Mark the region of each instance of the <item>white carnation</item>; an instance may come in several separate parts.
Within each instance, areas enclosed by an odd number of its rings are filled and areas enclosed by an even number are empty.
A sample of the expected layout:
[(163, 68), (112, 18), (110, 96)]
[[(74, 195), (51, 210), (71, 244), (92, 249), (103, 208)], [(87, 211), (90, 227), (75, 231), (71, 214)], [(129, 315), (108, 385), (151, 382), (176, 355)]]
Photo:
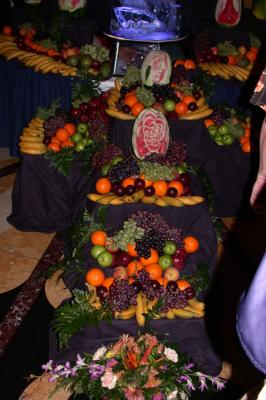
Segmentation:
[(165, 347), (164, 353), (168, 360), (173, 361), (171, 362), (177, 363), (178, 361), (178, 355), (175, 350), (174, 350), (170, 348)]
[(93, 361), (97, 361), (101, 359), (104, 355), (106, 353), (107, 349), (105, 346), (100, 347), (94, 354), (93, 357)]

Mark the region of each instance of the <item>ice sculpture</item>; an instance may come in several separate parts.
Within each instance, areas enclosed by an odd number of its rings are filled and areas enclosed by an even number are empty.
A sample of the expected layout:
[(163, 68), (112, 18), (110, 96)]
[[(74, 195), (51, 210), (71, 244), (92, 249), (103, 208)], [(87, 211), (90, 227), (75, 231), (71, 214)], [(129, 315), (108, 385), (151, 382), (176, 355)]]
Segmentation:
[(180, 37), (181, 33), (181, 6), (177, 0), (120, 0), (121, 6), (113, 8), (111, 17), (110, 30), (112, 34), (126, 39), (139, 40), (156, 40), (160, 41), (174, 39)]

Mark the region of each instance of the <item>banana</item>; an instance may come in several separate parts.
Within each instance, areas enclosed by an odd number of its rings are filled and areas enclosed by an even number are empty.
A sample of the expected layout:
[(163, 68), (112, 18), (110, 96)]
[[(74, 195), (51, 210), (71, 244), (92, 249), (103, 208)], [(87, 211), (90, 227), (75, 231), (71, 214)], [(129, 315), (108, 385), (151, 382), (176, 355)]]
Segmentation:
[(185, 205), (194, 205), (202, 203), (204, 200), (204, 198), (200, 196), (180, 196), (178, 199)]
[(125, 195), (124, 197), (123, 195), (123, 199), (124, 203), (130, 203), (128, 204), (133, 203), (134, 203), (138, 201), (138, 200), (133, 198), (133, 195), (127, 196), (129, 195)]
[(42, 143), (34, 142), (28, 142), (20, 141), (19, 143), (19, 147), (22, 148), (27, 148), (39, 150), (46, 150), (46, 146), (41, 142)]
[(201, 106), (195, 111), (191, 111), (181, 116), (180, 115), (180, 119), (188, 119), (188, 118), (197, 116), (202, 114), (202, 112), (208, 109), (209, 109), (209, 107), (207, 103), (205, 103), (205, 104)]
[(142, 295), (143, 305), (143, 313), (146, 314), (148, 313), (148, 301), (146, 296), (144, 295)]
[(157, 303), (157, 299), (153, 299), (155, 300), (148, 300), (147, 305), (147, 310), (152, 310), (153, 308)]
[(110, 201), (109, 204), (114, 205), (119, 205), (124, 204), (124, 202), (122, 198), (116, 197), (116, 198)]
[(14, 58), (18, 58), (19, 54), (20, 56), (22, 52), (23, 55), (23, 51), (18, 49), (19, 50), (15, 50), (9, 53), (11, 54), (6, 57), (7, 61), (8, 61)]
[(194, 315), (191, 317), (197, 318), (201, 318), (205, 316), (205, 311), (203, 310), (199, 310), (195, 309), (192, 307), (188, 305), (185, 308), (184, 306), (184, 310), (188, 312), (190, 312)]
[(135, 202), (136, 202), (142, 199), (144, 195), (144, 190), (139, 190), (133, 194), (132, 197)]
[(176, 316), (173, 310), (171, 308), (165, 315), (166, 318), (172, 320), (173, 318), (174, 320)]
[(221, 64), (215, 64), (215, 70), (217, 71), (217, 75), (221, 76), (223, 79), (228, 80), (230, 79), (230, 75), (223, 69), (223, 65)]
[(113, 88), (110, 90), (110, 94), (118, 98), (120, 97), (120, 90), (119, 90), (115, 87), (116, 88)]
[(108, 106), (113, 106), (115, 107), (118, 100), (118, 98), (116, 96), (112, 95), (109, 97), (108, 96), (107, 102)]
[(198, 315), (193, 313), (193, 312), (183, 309), (177, 309), (175, 308), (171, 310), (174, 312), (174, 313), (176, 317), (185, 318), (193, 318)]
[(156, 197), (158, 196), (143, 196), (141, 199), (142, 203), (147, 204), (154, 204), (158, 198)]
[(133, 120), (136, 118), (132, 115), (128, 114), (126, 114), (115, 109), (113, 109), (107, 108), (105, 111), (107, 114), (115, 118), (123, 120)]
[(205, 303), (201, 302), (199, 302), (196, 298), (196, 297), (193, 298), (188, 300), (188, 304), (194, 309), (201, 311), (203, 311), (205, 308)]
[(182, 207), (184, 204), (178, 199), (180, 198), (175, 197), (175, 198), (167, 196), (163, 196), (162, 199), (164, 199), (167, 203), (167, 205), (172, 206), (178, 207)]
[(44, 150), (40, 150), (29, 148), (22, 148), (21, 147), (20, 152), (27, 154), (36, 155), (41, 155), (46, 153), (46, 149)]
[(202, 110), (199, 112), (191, 112), (190, 114), (186, 114), (182, 116), (178, 117), (182, 120), (198, 120), (206, 117), (213, 113), (213, 109), (209, 108), (207, 108), (202, 111)]
[(117, 198), (117, 196), (112, 194), (107, 194), (109, 195), (102, 196), (102, 198), (97, 201), (98, 203), (106, 205), (111, 203), (109, 202)]
[(86, 196), (92, 201), (96, 202), (103, 197), (101, 194), (99, 194), (91, 193)]
[(23, 134), (30, 136), (34, 136), (43, 137), (44, 135), (42, 131), (32, 128), (29, 128), (27, 127), (23, 129)]
[(168, 205), (166, 201), (161, 197), (158, 197), (156, 201), (155, 200), (155, 204), (162, 207), (166, 207)]
[(114, 314), (115, 319), (121, 319), (125, 320), (130, 319), (134, 317), (136, 313), (136, 308), (135, 306), (131, 306), (126, 310), (121, 312), (117, 312), (117, 310)]
[(121, 86), (122, 86), (120, 81), (117, 77), (115, 80), (115, 87), (120, 93)]
[(54, 62), (50, 62), (49, 64), (44, 67), (41, 68), (41, 72), (45, 74), (51, 72), (55, 65), (54, 66)]
[(145, 324), (145, 316), (143, 315), (144, 311), (143, 302), (143, 298), (141, 294), (142, 293), (138, 293), (137, 298), (136, 314), (136, 318), (139, 325), (140, 326), (144, 326)]
[(201, 97), (201, 98), (196, 101), (197, 106), (199, 107), (203, 105), (204, 103), (205, 105), (206, 100), (204, 96)]
[(42, 143), (43, 141), (43, 137), (35, 137), (26, 135), (22, 135), (19, 137), (22, 142), (29, 142)]

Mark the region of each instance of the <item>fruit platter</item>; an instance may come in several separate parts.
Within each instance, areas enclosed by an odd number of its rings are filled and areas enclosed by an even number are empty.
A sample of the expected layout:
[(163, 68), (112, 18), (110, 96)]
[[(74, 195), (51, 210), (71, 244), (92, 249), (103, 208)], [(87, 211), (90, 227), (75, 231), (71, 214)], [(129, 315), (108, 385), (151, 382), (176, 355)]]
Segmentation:
[(237, 140), (239, 141), (241, 148), (243, 152), (248, 153), (251, 151), (251, 145), (250, 136), (251, 128), (250, 117), (239, 117), (235, 115), (235, 110), (227, 108), (220, 107), (215, 110), (208, 118), (203, 121), (210, 135), (215, 142), (219, 145), (231, 145)]
[(59, 45), (48, 37), (38, 39), (38, 30), (26, 24), (19, 29), (16, 36), (2, 34), (0, 36), (0, 54), (8, 60), (17, 59), (29, 68), (33, 68), (35, 72), (60, 74), (64, 76), (74, 77), (78, 75), (93, 76), (95, 79), (104, 80), (111, 76), (111, 63), (108, 48), (101, 46), (95, 46), (90, 44), (86, 44), (80, 47), (75, 46), (68, 41)]
[(234, 78), (242, 82), (246, 81), (255, 62), (260, 45), (258, 39), (252, 36), (250, 40), (251, 44), (249, 48), (245, 46), (236, 46), (230, 41), (220, 42), (213, 46), (210, 43), (205, 33), (199, 35), (195, 42), (194, 47), (195, 56), (199, 67), (205, 72), (211, 76), (218, 76), (226, 80)]
[(173, 67), (170, 57), (167, 52), (160, 50), (150, 51), (145, 58), (140, 69), (133, 66), (128, 68), (123, 79), (116, 79), (114, 88), (110, 89), (107, 101), (108, 107), (106, 113), (112, 117), (124, 120), (134, 120), (144, 110), (148, 108), (153, 108), (160, 111), (166, 115), (166, 118), (189, 120), (196, 120), (206, 117), (212, 113), (212, 109), (208, 105), (201, 89), (196, 85), (191, 82), (193, 76), (192, 72), (196, 69), (196, 65), (193, 60), (175, 60)]

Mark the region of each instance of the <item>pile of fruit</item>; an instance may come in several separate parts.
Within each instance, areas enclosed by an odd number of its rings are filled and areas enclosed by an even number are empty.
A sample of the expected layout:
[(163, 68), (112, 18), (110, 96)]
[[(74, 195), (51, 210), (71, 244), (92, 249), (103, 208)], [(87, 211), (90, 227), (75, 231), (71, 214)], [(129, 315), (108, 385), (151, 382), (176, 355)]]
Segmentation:
[[(189, 73), (195, 69), (195, 63), (191, 60), (176, 60), (172, 69), (172, 64), (167, 64), (168, 72), (166, 77), (158, 71), (160, 64), (160, 58), (165, 57), (167, 53), (160, 51), (153, 51), (148, 54), (144, 60), (140, 70), (134, 67), (129, 67), (124, 77), (121, 81), (116, 79), (114, 88), (109, 91), (109, 97), (107, 100), (108, 108), (106, 111), (109, 115), (119, 119), (128, 120), (135, 119), (144, 109), (153, 108), (160, 111), (165, 114), (167, 118), (178, 119), (199, 119), (208, 116), (212, 111), (208, 106), (201, 90), (189, 80)], [(147, 61), (152, 55), (155, 60), (153, 64), (147, 66)], [(154, 78), (145, 80), (145, 73), (148, 72)], [(156, 79), (159, 73), (161, 79)]]
[(35, 72), (50, 73), (58, 73), (64, 76), (76, 76), (79, 70), (87, 75), (101, 79), (107, 79), (111, 74), (111, 67), (108, 49), (100, 46), (86, 45), (79, 47), (74, 46), (69, 42), (64, 43), (61, 48), (54, 42), (48, 38), (37, 40), (38, 34), (36, 29), (26, 25), (19, 29), (16, 37), (11, 36), (12, 30), (8, 31), (5, 26), (3, 32), (7, 33), (0, 36), (0, 54), (4, 56), (7, 60), (17, 59), (27, 66), (34, 68)]
[(90, 238), (92, 246), (90, 252), (92, 259), (109, 272), (105, 274), (101, 268), (95, 267), (89, 269), (86, 275), (86, 280), (90, 290), (94, 290), (95, 294), (93, 301), (99, 308), (107, 301), (113, 312), (115, 318), (128, 319), (136, 316), (138, 324), (142, 326), (145, 324), (145, 314), (151, 311), (156, 319), (165, 317), (171, 319), (178, 317), (190, 318), (195, 317), (202, 317), (204, 313), (204, 304), (197, 301), (195, 297), (195, 291), (189, 282), (180, 278), (180, 272), (185, 266), (186, 259), (193, 253), (197, 252), (200, 245), (198, 240), (193, 236), (183, 237), (182, 230), (168, 224), (160, 214), (138, 211), (131, 218), (124, 222), (123, 227), (111, 237), (104, 231), (94, 231)]
[(212, 76), (219, 76), (226, 80), (233, 78), (233, 77), (241, 81), (245, 81), (248, 77), (254, 63), (256, 59), (259, 48), (259, 44), (257, 40), (253, 40), (254, 44), (249, 49), (244, 46), (235, 46), (229, 41), (219, 43), (215, 46), (205, 45), (202, 50), (201, 45), (195, 50), (197, 61), (201, 69)]
[(236, 140), (240, 140), (241, 147), (243, 152), (250, 152), (250, 118), (248, 117), (243, 121), (231, 115), (231, 112), (232, 111), (220, 108), (213, 112), (208, 119), (205, 119), (204, 123), (210, 135), (213, 139), (218, 145), (230, 145)]

